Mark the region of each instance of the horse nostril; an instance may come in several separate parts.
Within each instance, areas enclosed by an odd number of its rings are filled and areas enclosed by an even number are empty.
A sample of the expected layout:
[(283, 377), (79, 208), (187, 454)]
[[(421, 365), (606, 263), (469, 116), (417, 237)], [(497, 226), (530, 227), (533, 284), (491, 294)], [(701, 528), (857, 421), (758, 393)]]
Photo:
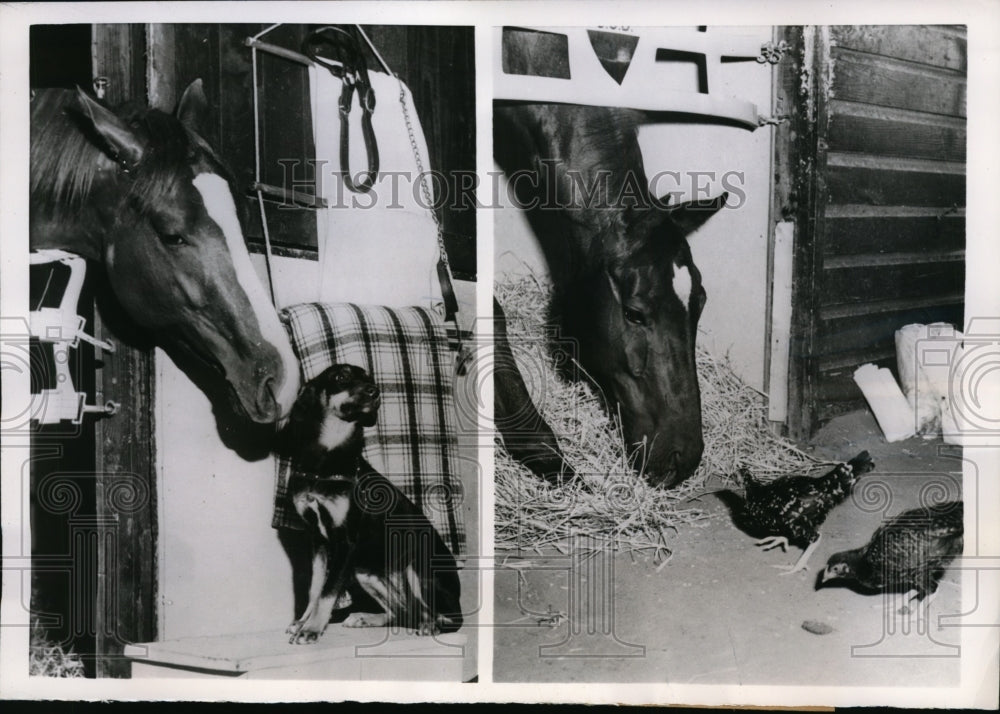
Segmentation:
[(276, 395), (277, 391), (275, 384), (276, 379), (272, 376), (268, 376), (261, 380), (259, 384), (257, 395), (256, 405), (259, 417), (264, 421), (273, 421), (278, 415), (279, 409)]
[(682, 453), (676, 450), (671, 452), (668, 457), (665, 478), (669, 485), (673, 485), (679, 481), (683, 477), (681, 473), (681, 465)]

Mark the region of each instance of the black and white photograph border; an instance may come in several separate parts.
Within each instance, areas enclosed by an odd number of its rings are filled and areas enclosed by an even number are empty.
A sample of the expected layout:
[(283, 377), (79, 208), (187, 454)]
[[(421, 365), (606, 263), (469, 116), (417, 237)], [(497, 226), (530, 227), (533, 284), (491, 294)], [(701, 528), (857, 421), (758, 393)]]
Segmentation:
[[(992, 126), (999, 104), (998, 8), (974, 1), (924, 10), (902, 2), (815, 7), (715, 2), (660, 7), (642, 3), (568, 3), (284, 3), (247, 3), (7, 4), (0, 8), (0, 233), (2, 241), (2, 451), (3, 597), (0, 603), (0, 689), (4, 698), (290, 701), (432, 701), (824, 706), (864, 705), (997, 707), (999, 530), (993, 512), (1000, 500), (995, 370), (1000, 288), (991, 274), (1000, 257), (991, 233), (999, 218), (991, 178), (1000, 157)], [(176, 546), (163, 553), (163, 531), (132, 515), (150, 504), (136, 477), (169, 427), (181, 446), (198, 443), (206, 424), (233, 461), (264, 443), (218, 418), (240, 398), (158, 368), (151, 383), (174, 402), (175, 414), (202, 412), (190, 431), (162, 405), (135, 421), (147, 384), (119, 384), (92, 376), (107, 367), (129, 376), (153, 352), (155, 340), (120, 349), (126, 316), (101, 303), (86, 323), (53, 326), (82, 336), (78, 348), (37, 364), (31, 342), (29, 275), (41, 274), (29, 257), (30, 26), (82, 23), (102, 27), (132, 25), (139, 38), (188, 23), (229, 23), (235, 17), (264, 31), (273, 24), (469, 27), (475, 44), (475, 219), (445, 236), (463, 322), (448, 335), (470, 358), (454, 388), (462, 460), (473, 474), (475, 497), (464, 501), (463, 611), (474, 664), (456, 677), (412, 675), (377, 661), (367, 681), (320, 672), (304, 683), (236, 677), (129, 678), (121, 659), (95, 679), (63, 651), (32, 639), (32, 571), (63, 578), (67, 555), (33, 559), (32, 508), (70, 515), (78, 534), (103, 529), (137, 545), (131, 561), (114, 560), (113, 546), (85, 569), (95, 584), (76, 583), (68, 593), (132, 591), (139, 613), (111, 610), (94, 620), (158, 618), (175, 607), (174, 626), (185, 625), (184, 600), (207, 613), (199, 598), (224, 597), (219, 621), (190, 619), (191, 634), (235, 632), (243, 610), (260, 615), (259, 595), (285, 587), (290, 595), (281, 632), (304, 603), (291, 603), (291, 553), (284, 541), (254, 553), (239, 552), (252, 528), (267, 533), (285, 514), (272, 513), (277, 471), (257, 465), (229, 483), (175, 471), (156, 483), (184, 491), (173, 507)], [(532, 234), (537, 227), (507, 184), (515, 164), (494, 145), (494, 99), (543, 102), (497, 80), (502, 27), (559, 31), (571, 16), (575, 34), (604, 33), (588, 51), (615, 55), (590, 64), (623, 86), (630, 81), (626, 38), (651, 28), (699, 34), (691, 46), (664, 41), (667, 87), (688, 97), (721, 87), (744, 102), (719, 123), (695, 100), (680, 123), (662, 106), (631, 105), (600, 95), (555, 100), (667, 114), (635, 124), (646, 178), (665, 170), (654, 199), (670, 193), (666, 210), (688, 252), (666, 262), (686, 269), (687, 280), (667, 280), (672, 296), (707, 297), (692, 347), (704, 444), (695, 458), (675, 443), (659, 458), (657, 430), (627, 415), (636, 411), (595, 365), (590, 321), (553, 309), (559, 286)], [(940, 539), (915, 536), (921, 548), (955, 549), (953, 509), (920, 512), (879, 525), (918, 506), (963, 499), (964, 551), (944, 574), (928, 610), (839, 585), (838, 554), (871, 543), (864, 557), (885, 566), (902, 555), (896, 534), (933, 531)], [(831, 28), (966, 27), (967, 53), (938, 58), (945, 69), (858, 47), (872, 35), (837, 36)], [(910, 322), (953, 321), (964, 335), (935, 328), (899, 336), (870, 320), (848, 328), (856, 303), (905, 301), (945, 291), (935, 281), (949, 282), (962, 305), (956, 316), (932, 314)], [(836, 94), (845, 85), (876, 91), (880, 74), (893, 73), (949, 80), (912, 95), (940, 103), (967, 101), (967, 127), (939, 107), (932, 121), (909, 105), (885, 111)], [(309, 176), (253, 173), (248, 176), (265, 198), (273, 267), (302, 258), (302, 248), (281, 244), (302, 222), (273, 208), (308, 198)], [(72, 452), (97, 422), (112, 425), (99, 445), (114, 456), (98, 491), (82, 497), (65, 470), (32, 494), (30, 472)], [(803, 263), (801, 221), (832, 216), (876, 231), (826, 236), (809, 263), (846, 280), (819, 282), (813, 304), (778, 310)], [(50, 376), (85, 396), (59, 402), (61, 448), (33, 450), (31, 387)], [(850, 491), (817, 527), (820, 540), (781, 531), (771, 511), (815, 497), (822, 478)], [(141, 78), (155, 104), (193, 119), (201, 113), (187, 58)], [(910, 182), (934, 197), (892, 218), (909, 221), (913, 234), (877, 229), (882, 195)], [(929, 216), (943, 242), (932, 260), (859, 262), (858, 254), (917, 254), (904, 246)], [(768, 94), (762, 74), (794, 71), (815, 102), (805, 123), (795, 102)], [(427, 145), (407, 131), (407, 147), (434, 165), (438, 116), (419, 107), (424, 87), (406, 77)], [(954, 410), (943, 410), (954, 446), (904, 431), (933, 428), (913, 415), (931, 413), (942, 383)], [(95, 100), (79, 121), (107, 122), (98, 91), (115, 100), (135, 88), (101, 84), (85, 66), (77, 83)], [(767, 33), (772, 42), (760, 57), (708, 65), (727, 52), (723, 38)], [(231, 105), (232, 117), (209, 117), (204, 139), (227, 160), (216, 142), (242, 143), (226, 125), (254, 115)], [(796, 66), (806, 44), (812, 58), (871, 60), (878, 71), (869, 83), (848, 67)], [(143, 173), (128, 148), (98, 131), (110, 169)], [(788, 322), (787, 393), (776, 393), (776, 334)], [(282, 142), (282, 111), (264, 98), (259, 107), (264, 136)], [(142, 574), (186, 573), (177, 602)], [(243, 405), (267, 411), (279, 382), (255, 390), (250, 379)], [(866, 141), (917, 145), (930, 128), (924, 152), (915, 156), (865, 148)], [(284, 305), (295, 303), (307, 280), (271, 280)], [(338, 501), (313, 485), (313, 513), (336, 519)], [(30, 676), (32, 644), (59, 663), (42, 676)], [(618, 307), (627, 325), (658, 320), (645, 305)], [(514, 419), (500, 406), (500, 385), (516, 373)], [(267, 264), (246, 227), (263, 292), (269, 293)], [(967, 178), (963, 201), (937, 206), (937, 196)], [(199, 50), (229, 68), (234, 59), (209, 39)], [(227, 572), (240, 561), (255, 569), (256, 587)], [(898, 442), (891, 421), (901, 399), (909, 419)], [(678, 204), (694, 198), (710, 217), (691, 218)], [(793, 132), (784, 157), (770, 150), (781, 132)], [(103, 58), (120, 66), (143, 60), (124, 51)], [(754, 104), (760, 128), (744, 129), (746, 104)], [(162, 644), (156, 632), (127, 640), (142, 647)], [(73, 259), (55, 256), (68, 280), (78, 274)], [(141, 424), (117, 432), (111, 411)], [(380, 384), (380, 415), (391, 413), (392, 397)], [(585, 297), (602, 305), (600, 291), (624, 294), (610, 282)], [(392, 467), (365, 452), (365, 459), (392, 480)], [(350, 160), (364, 183), (365, 150)], [(507, 353), (491, 337), (503, 326), (509, 338)], [(896, 360), (896, 342), (911, 350), (913, 361)], [(260, 221), (258, 203), (250, 203), (246, 226)], [(846, 345), (820, 354), (824, 336)], [(869, 363), (875, 374), (854, 379), (855, 367)], [(892, 241), (893, 248), (866, 248), (864, 240)], [(307, 382), (327, 364), (301, 367)], [(202, 647), (193, 670), (217, 654)], [(731, 425), (734, 405), (751, 424)], [(948, 63), (968, 64), (966, 83)], [(80, 305), (96, 298), (85, 280)], [(887, 408), (888, 377), (899, 398)], [(494, 320), (493, 294), (507, 319)], [(217, 457), (192, 466), (210, 473)], [(280, 79), (271, 96), (293, 91)], [(846, 297), (824, 303), (823, 289)], [(836, 214), (868, 203), (876, 210)], [(223, 556), (199, 560), (205, 546)], [(174, 356), (156, 348), (156, 365)], [(429, 509), (432, 527), (445, 510)], [(354, 274), (359, 291), (373, 282)], [(912, 36), (893, 50), (913, 50)], [(342, 403), (330, 392), (320, 404)], [(565, 528), (581, 512), (580, 528)]]

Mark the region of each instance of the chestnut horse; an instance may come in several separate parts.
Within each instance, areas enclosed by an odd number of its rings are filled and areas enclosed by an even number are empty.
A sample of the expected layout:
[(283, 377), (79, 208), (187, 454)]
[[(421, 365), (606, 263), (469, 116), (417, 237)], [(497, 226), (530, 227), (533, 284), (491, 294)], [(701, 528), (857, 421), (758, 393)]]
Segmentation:
[(234, 412), (262, 424), (276, 422), (288, 414), (299, 387), (299, 368), (285, 332), (251, 264), (238, 219), (229, 174), (198, 131), (208, 106), (199, 79), (184, 92), (175, 116), (153, 109), (112, 111), (80, 90), (39, 89), (31, 101), (31, 145), (30, 248), (61, 249), (103, 264), (113, 293), (129, 315), (175, 356), (206, 368), (227, 385)]

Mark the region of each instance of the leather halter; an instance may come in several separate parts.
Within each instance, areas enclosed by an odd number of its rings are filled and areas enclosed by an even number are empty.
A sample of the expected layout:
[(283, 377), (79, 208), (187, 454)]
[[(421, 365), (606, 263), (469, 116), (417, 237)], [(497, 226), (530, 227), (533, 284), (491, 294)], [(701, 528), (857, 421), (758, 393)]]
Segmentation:
[[(369, 80), (366, 61), (354, 27), (325, 26), (315, 31), (304, 41), (304, 53), (319, 65), (325, 67), (336, 77), (342, 80), (342, 88), (339, 100), (339, 110), (341, 121), (340, 154), (341, 176), (347, 188), (354, 193), (365, 193), (371, 190), (378, 175), (379, 167), (379, 156), (377, 142), (372, 125), (372, 114), (375, 108), (376, 98)], [(361, 174), (361, 179), (356, 183), (350, 169), (350, 142), (349, 119), (355, 91), (357, 92), (362, 112), (361, 123), (367, 158), (367, 170)], [(328, 56), (319, 56), (318, 51), (322, 51)]]

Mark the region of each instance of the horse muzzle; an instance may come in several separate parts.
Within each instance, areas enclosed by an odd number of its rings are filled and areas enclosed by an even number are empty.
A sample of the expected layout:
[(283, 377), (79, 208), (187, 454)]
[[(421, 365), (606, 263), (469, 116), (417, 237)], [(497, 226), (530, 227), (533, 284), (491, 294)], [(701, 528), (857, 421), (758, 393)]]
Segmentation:
[[(258, 367), (255, 371), (255, 378), (244, 384), (242, 389), (231, 382), (231, 386), (241, 407), (252, 421), (263, 424), (276, 423), (281, 426), (289, 415), (299, 388), (298, 371), (293, 373), (279, 361), (272, 368)], [(251, 394), (253, 399), (247, 399)]]
[(234, 413), (258, 424), (276, 424), (282, 427), (290, 412), (299, 388), (298, 371), (291, 372), (275, 354), (270, 356), (266, 350), (257, 360), (248, 362), (237, 355), (225, 353), (222, 359), (213, 359), (219, 366), (219, 371), (228, 388), (230, 404)]
[(644, 473), (649, 485), (670, 488), (678, 485), (693, 475), (700, 463), (703, 450), (703, 442), (700, 436), (688, 439), (681, 443), (670, 444), (661, 449), (657, 449), (655, 443), (648, 456)]

